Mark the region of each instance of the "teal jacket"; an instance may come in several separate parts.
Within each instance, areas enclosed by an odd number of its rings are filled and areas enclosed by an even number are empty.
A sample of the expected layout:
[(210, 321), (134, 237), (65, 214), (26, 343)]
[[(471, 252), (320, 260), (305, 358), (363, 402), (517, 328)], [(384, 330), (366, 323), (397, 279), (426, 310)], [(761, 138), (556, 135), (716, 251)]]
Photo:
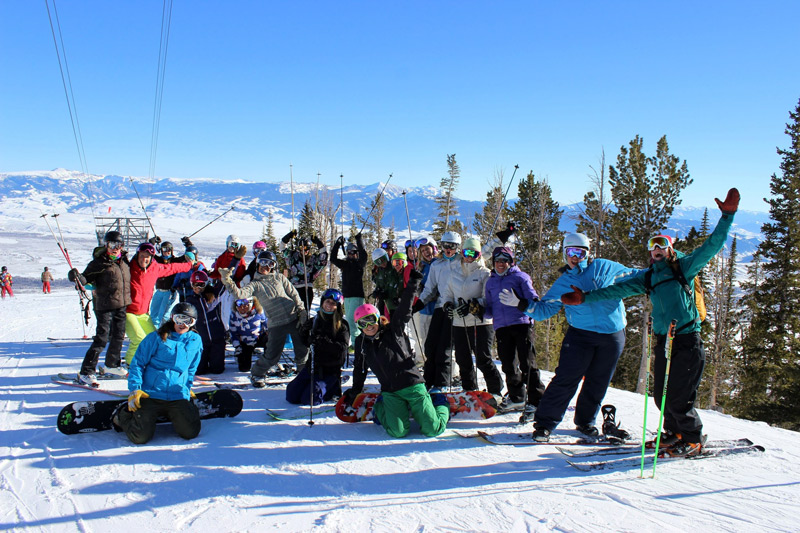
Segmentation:
[(181, 335), (172, 331), (164, 342), (156, 331), (147, 335), (139, 345), (130, 366), (128, 381), (129, 391), (142, 390), (155, 399), (172, 401), (182, 399), (189, 400), (193, 379), (199, 363), (203, 349), (201, 336), (192, 330)]
[[(673, 283), (660, 283), (661, 281), (674, 278), (674, 274), (666, 261), (659, 261), (653, 265), (651, 284), (653, 288), (650, 297), (652, 303), (653, 331), (658, 335), (666, 335), (671, 321), (676, 319), (680, 334), (696, 332), (700, 330), (701, 325), (693, 294), (689, 295), (677, 281)], [(694, 279), (704, 266), (723, 248), (735, 216), (723, 214), (714, 231), (704, 243), (690, 254), (676, 252), (683, 274), (693, 288)], [(585, 293), (585, 304), (603, 300), (624, 298), (645, 293), (645, 270), (633, 277), (613, 285)]]

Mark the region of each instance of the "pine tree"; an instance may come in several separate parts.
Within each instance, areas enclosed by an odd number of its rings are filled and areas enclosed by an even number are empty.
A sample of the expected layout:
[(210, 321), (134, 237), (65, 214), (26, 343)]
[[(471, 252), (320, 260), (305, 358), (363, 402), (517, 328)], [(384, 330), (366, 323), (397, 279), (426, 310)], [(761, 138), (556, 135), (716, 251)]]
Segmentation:
[(298, 237), (302, 238), (303, 237), (310, 238), (316, 234), (317, 223), (315, 213), (309, 198), (304, 204), (299, 214), (298, 227)]
[(455, 197), (456, 192), (460, 178), (460, 169), (455, 158), (455, 154), (447, 154), (448, 176), (441, 179), (440, 186), (442, 190), (442, 194), (436, 198), (436, 203), (438, 207), (438, 217), (434, 224), (432, 236), (435, 240), (439, 241), (444, 233), (448, 231), (453, 231), (461, 235), (465, 233), (465, 227), (458, 219), (457, 199)]
[(800, 225), (800, 108), (799, 101), (785, 130), (790, 139), (790, 148), (776, 150), (781, 158), (780, 175), (773, 174), (770, 183), (771, 196), (768, 200), (771, 221), (762, 226), (763, 239), (758, 248), (758, 254), (763, 261), (756, 281), (751, 279), (746, 288), (744, 303), (752, 314), (751, 322), (743, 340), (740, 385), (736, 398), (735, 411), (739, 416), (762, 421), (795, 430), (800, 429), (800, 398), (797, 393), (800, 382)]

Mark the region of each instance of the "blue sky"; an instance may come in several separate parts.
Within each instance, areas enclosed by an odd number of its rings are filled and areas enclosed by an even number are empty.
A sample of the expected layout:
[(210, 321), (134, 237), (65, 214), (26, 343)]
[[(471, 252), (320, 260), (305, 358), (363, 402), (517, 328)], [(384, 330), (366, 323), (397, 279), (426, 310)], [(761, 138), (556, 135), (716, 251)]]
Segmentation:
[[(458, 196), (483, 200), (496, 171), (504, 169), (507, 179), (519, 163), (518, 178), (531, 170), (551, 183), (555, 199), (564, 204), (580, 201), (591, 185), (588, 177), (604, 149), (607, 164), (613, 164), (620, 149), (638, 134), (644, 138), (646, 152), (653, 155), (658, 138), (666, 134), (672, 153), (686, 160), (694, 182), (683, 194), (684, 206), (710, 205), (731, 186), (740, 187), (744, 209), (765, 210), (770, 175), (780, 169), (776, 148), (789, 145), (783, 128), (800, 97), (800, 70), (798, 66), (800, 2), (477, 2), (473, 1), (381, 2), (214, 2), (177, 0), (173, 8), (155, 177), (203, 177), (287, 181), (291, 162), (296, 181), (320, 181), (338, 188), (341, 173), (347, 183), (373, 183), (393, 173), (396, 186), (437, 185), (446, 172), (446, 154), (455, 153), (462, 175)], [(89, 173), (148, 176), (162, 2), (61, 1), (57, 3)], [(80, 169), (44, 1), (0, 0), (0, 171)]]

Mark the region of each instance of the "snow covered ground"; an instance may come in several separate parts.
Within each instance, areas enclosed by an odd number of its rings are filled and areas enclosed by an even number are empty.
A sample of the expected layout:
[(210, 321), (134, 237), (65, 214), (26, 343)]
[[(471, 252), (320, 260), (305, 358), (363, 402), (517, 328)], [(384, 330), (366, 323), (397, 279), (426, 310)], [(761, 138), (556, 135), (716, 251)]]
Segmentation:
[[(553, 446), (493, 446), (449, 432), (432, 440), (415, 433), (402, 440), (389, 439), (381, 428), (371, 423), (344, 424), (329, 412), (317, 412), (312, 428), (305, 419), (287, 422), (269, 420), (264, 408), (283, 410), (288, 414), (309, 412), (285, 403), (282, 389), (244, 390), (245, 410), (236, 418), (204, 421), (200, 437), (190, 442), (179, 439), (168, 426), (161, 426), (151, 444), (137, 447), (115, 432), (66, 436), (55, 430), (56, 414), (66, 402), (110, 398), (99, 393), (50, 383), (51, 374), (76, 371), (89, 342), (48, 342), (47, 337), (80, 337), (82, 332), (74, 290), (64, 288), (45, 296), (33, 288), (20, 288), (15, 297), (0, 302), (0, 530), (23, 531), (301, 531), (727, 531), (797, 531), (800, 490), (800, 434), (716, 413), (701, 413), (710, 438), (748, 437), (767, 448), (767, 453), (659, 464), (656, 479), (638, 479), (638, 469), (584, 473), (573, 469)], [(641, 429), (643, 397), (611, 389), (606, 400), (616, 405), (622, 424), (637, 434)], [(518, 431), (513, 414), (480, 421), (452, 421), (450, 427), (459, 430)], [(570, 411), (558, 431), (574, 435)], [(229, 361), (227, 375), (244, 379)], [(657, 420), (651, 415), (648, 428), (655, 431)]]

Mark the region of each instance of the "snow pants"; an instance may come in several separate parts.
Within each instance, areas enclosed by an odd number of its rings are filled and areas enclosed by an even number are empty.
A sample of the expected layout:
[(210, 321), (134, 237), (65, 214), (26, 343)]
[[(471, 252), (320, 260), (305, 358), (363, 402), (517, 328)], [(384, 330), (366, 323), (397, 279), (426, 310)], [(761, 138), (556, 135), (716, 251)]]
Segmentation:
[(317, 405), (321, 403), (342, 395), (341, 382), (341, 368), (336, 368), (324, 369), (319, 371), (315, 371), (315, 377), (312, 384), (309, 366), (307, 366), (287, 385), (286, 392), (286, 401), (293, 404), (306, 405), (310, 405), (313, 385), (313, 405)]
[(108, 344), (105, 359), (105, 367), (116, 368), (121, 365), (121, 350), (125, 335), (126, 314), (125, 307), (103, 311), (94, 311), (96, 319), (96, 330), (92, 343), (86, 353), (79, 374), (86, 375), (94, 375), (99, 359), (99, 355)]
[(560, 352), (559, 364), (552, 379), (544, 392), (535, 415), (535, 427), (553, 430), (561, 421), (570, 401), (583, 378), (583, 384), (577, 399), (574, 420), (575, 425), (593, 425), (623, 349), (625, 341), (625, 334), (624, 330), (609, 334), (600, 333), (569, 327), (565, 335)]
[(354, 318), (354, 313), (357, 308), (364, 303), (364, 297), (346, 297), (344, 300), (344, 306), (346, 319), (350, 328), (350, 346), (355, 346), (356, 336), (360, 335), (360, 331), (356, 326)]
[(378, 423), (383, 426), (389, 435), (396, 438), (401, 438), (407, 435), (410, 429), (410, 415), (419, 423), (422, 434), (429, 437), (435, 437), (445, 431), (450, 415), (449, 405), (434, 406), (430, 395), (423, 384), (416, 384), (394, 392), (382, 392), (381, 396), (374, 406), (374, 416)]
[(12, 297), (14, 296), (13, 291), (11, 286), (7, 286), (3, 285), (5, 286), (0, 287), (0, 295), (4, 298), (6, 297), (6, 293), (8, 296)]
[[(699, 415), (694, 407), (705, 364), (705, 354), (702, 340), (699, 333), (678, 334), (673, 339), (669, 379), (668, 382), (663, 426), (664, 430), (681, 434), (681, 438), (686, 442), (700, 442), (703, 428)], [(654, 386), (653, 397), (658, 409), (660, 409), (664, 386), (664, 380), (667, 361), (665, 355), (666, 335), (657, 335), (654, 350)]]
[[(224, 372), (225, 364), (224, 365), (226, 343), (223, 337), (209, 341), (203, 340), (203, 349), (196, 373), (197, 375), (214, 374), (220, 374)], [(244, 370), (249, 370), (249, 366)]]
[(432, 316), (430, 327), (425, 344), (425, 352), (426, 358), (423, 368), (425, 383), (428, 389), (435, 387), (443, 388), (449, 386), (452, 378), (452, 364), (447, 351), (451, 344), (451, 329), (452, 323), (442, 308), (436, 308)]
[(516, 324), (499, 328), (495, 332), (497, 343), (497, 351), (506, 380), (507, 391), (511, 400), (518, 402), (525, 401), (530, 404), (538, 407), (545, 390), (536, 361), (535, 354), (532, 324)]
[(240, 344), (235, 347), (235, 356), (237, 360), (239, 371), (244, 372), (249, 371), (253, 363), (252, 358), (255, 348), (259, 347), (266, 348), (268, 340), (268, 333), (266, 330), (262, 330), (254, 344)]
[(42, 289), (44, 294), (50, 294), (51, 292), (51, 284), (49, 281), (45, 281), (44, 283), (43, 281), (43, 285)]
[(289, 323), (278, 326), (270, 324), (267, 345), (262, 355), (261, 353), (251, 368), (251, 375), (264, 377), (268, 370), (279, 362), (287, 337), (291, 337), (294, 349), (295, 363), (299, 371), (305, 365), (308, 357), (308, 348), (304, 343), (302, 338), (298, 330), (298, 320), (296, 319)]
[(129, 339), (129, 343), (125, 357), (126, 362), (129, 366), (133, 358), (140, 343), (146, 335), (156, 330), (148, 314), (137, 315), (126, 313), (125, 332)]
[[(491, 324), (486, 325), (462, 327), (454, 326), (453, 331), (453, 341), (456, 361), (459, 366), (463, 390), (479, 390), (478, 382), (475, 367), (479, 369), (483, 375), (488, 391), (492, 394), (501, 395), (503, 386), (502, 377), (492, 359), (491, 348), (495, 337), (493, 328)], [(475, 356), (475, 364), (473, 364), (473, 352)], [(456, 324), (459, 319), (455, 319)]]
[(196, 438), (201, 429), (201, 422), (199, 410), (192, 401), (180, 399), (172, 401), (144, 398), (141, 402), (141, 407), (132, 413), (125, 407), (119, 411), (119, 417), (120, 428), (124, 431), (131, 442), (135, 444), (144, 444), (150, 441), (154, 435), (158, 418), (163, 415), (171, 421), (174, 429), (179, 436), (188, 440)]
[(151, 301), (149, 314), (151, 318), (152, 322), (156, 329), (158, 329), (162, 323), (169, 319), (169, 315), (168, 313), (171, 308), (178, 300), (178, 295), (177, 291), (173, 292), (169, 290), (156, 289)]

